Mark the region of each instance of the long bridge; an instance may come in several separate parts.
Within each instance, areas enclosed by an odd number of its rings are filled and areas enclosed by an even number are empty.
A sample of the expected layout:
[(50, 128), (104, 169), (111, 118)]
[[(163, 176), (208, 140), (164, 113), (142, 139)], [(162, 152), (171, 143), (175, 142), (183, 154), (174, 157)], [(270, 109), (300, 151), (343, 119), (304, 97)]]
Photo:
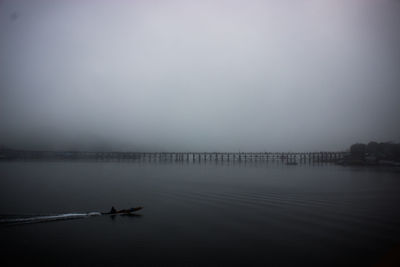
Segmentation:
[(32, 159), (45, 160), (121, 160), (148, 161), (160, 161), (183, 162), (246, 162), (281, 161), (289, 163), (306, 162), (336, 162), (342, 159), (350, 153), (346, 152), (98, 152), (76, 151), (38, 151), (16, 150), (4, 149), (0, 151), (0, 160), (28, 160)]

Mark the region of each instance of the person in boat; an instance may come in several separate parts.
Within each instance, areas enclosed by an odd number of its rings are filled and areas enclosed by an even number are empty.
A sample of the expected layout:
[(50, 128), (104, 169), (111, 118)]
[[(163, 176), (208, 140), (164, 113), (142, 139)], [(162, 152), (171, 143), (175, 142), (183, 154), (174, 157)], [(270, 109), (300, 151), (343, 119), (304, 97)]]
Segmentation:
[(110, 212), (108, 213), (113, 214), (117, 213), (117, 211), (114, 206), (112, 206)]
[(129, 213), (140, 210), (141, 209), (143, 208), (141, 207), (132, 208), (128, 209), (116, 210), (114, 206), (112, 206), (110, 212), (107, 214), (114, 214)]

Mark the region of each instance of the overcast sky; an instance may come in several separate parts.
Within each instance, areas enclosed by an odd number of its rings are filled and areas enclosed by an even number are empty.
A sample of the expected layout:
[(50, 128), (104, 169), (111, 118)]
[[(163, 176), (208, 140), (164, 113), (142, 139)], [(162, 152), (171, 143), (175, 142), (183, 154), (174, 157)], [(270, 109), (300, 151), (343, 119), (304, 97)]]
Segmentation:
[(400, 141), (400, 0), (298, 0), (262, 1), (252, 0), (166, 1), (157, 0), (127, 1), (1, 0), (0, 5), (0, 144), (19, 148), (54, 149), (88, 149), (186, 151), (302, 151), (343, 150), (354, 142), (383, 141)]

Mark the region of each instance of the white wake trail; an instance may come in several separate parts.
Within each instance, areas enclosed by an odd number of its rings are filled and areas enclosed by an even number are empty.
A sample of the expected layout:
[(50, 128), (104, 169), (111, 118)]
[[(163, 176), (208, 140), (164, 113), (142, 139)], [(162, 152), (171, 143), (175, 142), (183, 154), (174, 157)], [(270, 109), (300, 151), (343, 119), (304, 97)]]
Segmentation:
[(30, 223), (51, 222), (49, 221), (65, 220), (78, 219), (95, 216), (99, 216), (102, 214), (99, 212), (91, 212), (87, 213), (69, 213), (56, 215), (42, 216), (25, 217), (21, 218), (12, 218), (0, 219), (0, 223), (3, 224), (13, 224)]

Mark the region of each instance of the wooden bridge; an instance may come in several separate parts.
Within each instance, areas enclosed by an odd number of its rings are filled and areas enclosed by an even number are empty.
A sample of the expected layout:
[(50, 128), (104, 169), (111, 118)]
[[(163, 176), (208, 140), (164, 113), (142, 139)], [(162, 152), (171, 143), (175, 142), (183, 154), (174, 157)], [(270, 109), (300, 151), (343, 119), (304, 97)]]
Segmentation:
[(82, 159), (93, 160), (115, 160), (154, 161), (189, 162), (251, 162), (274, 161), (281, 161), (289, 163), (308, 162), (335, 162), (344, 158), (349, 152), (95, 152), (73, 151), (36, 151), (14, 150), (0, 150), (0, 159), (7, 160), (20, 160), (37, 159), (48, 160), (53, 159), (66, 160), (78, 160)]

